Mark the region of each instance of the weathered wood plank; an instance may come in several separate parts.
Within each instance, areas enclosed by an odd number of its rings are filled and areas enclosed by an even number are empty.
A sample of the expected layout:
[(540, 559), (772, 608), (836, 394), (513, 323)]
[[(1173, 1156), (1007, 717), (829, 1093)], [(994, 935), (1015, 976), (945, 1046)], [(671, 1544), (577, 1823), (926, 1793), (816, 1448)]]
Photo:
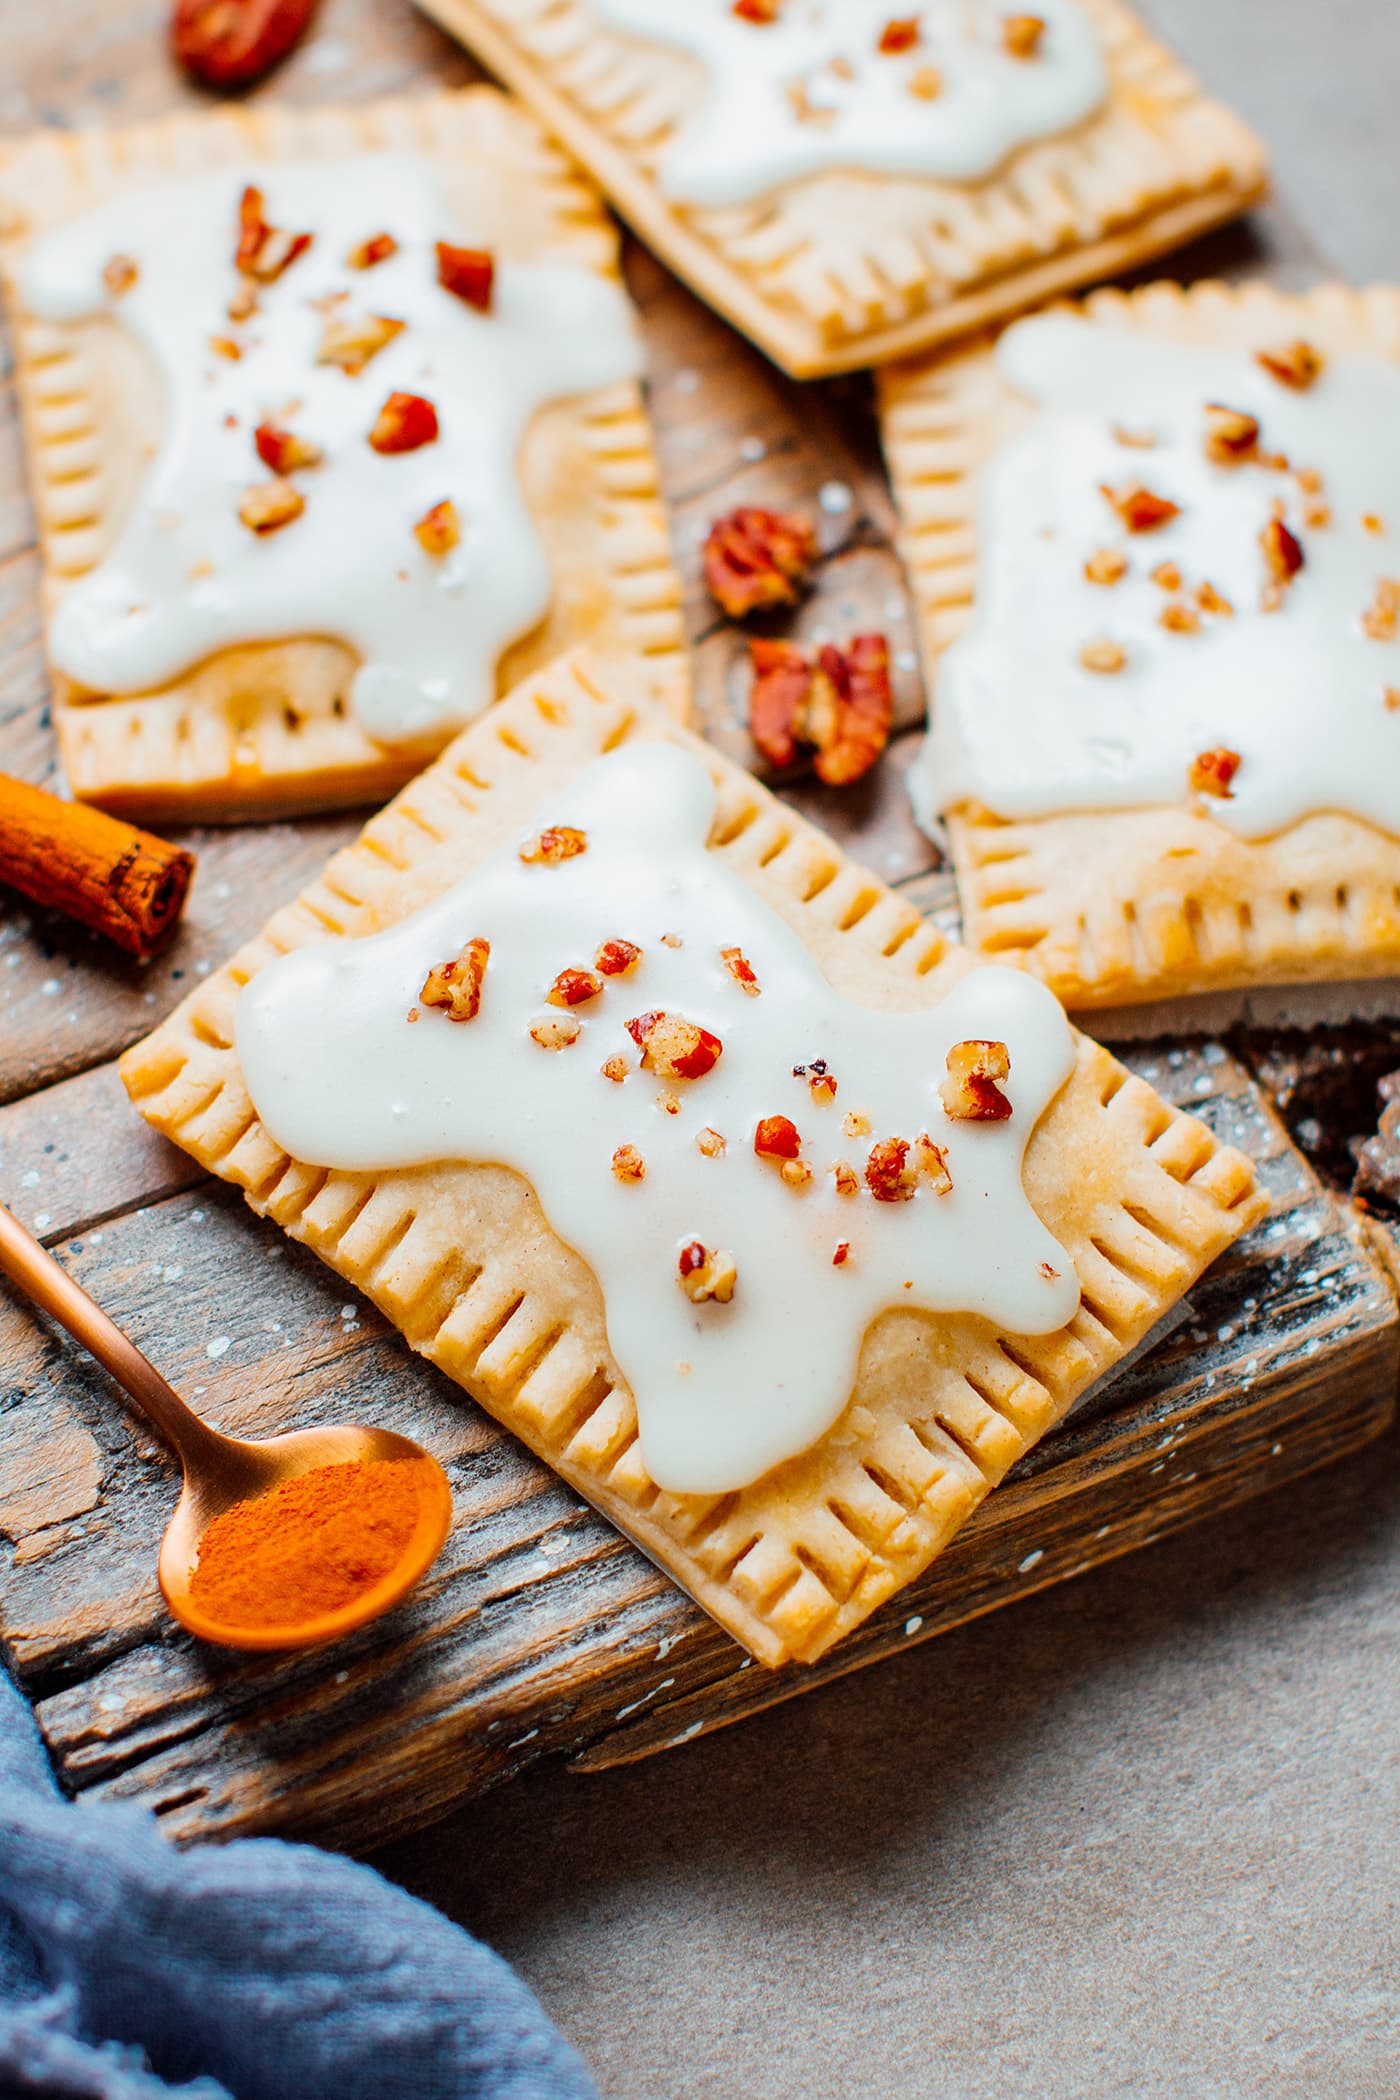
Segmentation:
[[(626, 1755), (730, 1718), (1002, 1602), (1345, 1450), (1384, 1425), (1397, 1379), (1396, 1319), (1389, 1289), (1239, 1066), (1213, 1045), (1143, 1053), (1136, 1061), (1168, 1096), (1196, 1108), (1258, 1160), (1275, 1214), (1195, 1288), (1190, 1319), (1044, 1444), (989, 1502), (957, 1552), (900, 1595), (826, 1665), (783, 1678), (761, 1673), (609, 1527), (401, 1344), (341, 1283), (214, 1184), (137, 1208), (62, 1246), (62, 1256), (212, 1420), (254, 1434), (353, 1411), (413, 1431), (441, 1456), (453, 1479), (458, 1519), (444, 1558), (406, 1609), (324, 1655), (270, 1663), (202, 1650), (168, 1625), (153, 1587), (154, 1550), (174, 1493), (170, 1461), (128, 1418), (101, 1374), (17, 1306), (0, 1302), (0, 1530), (12, 1543), (0, 1577), (0, 1630), (71, 1786), (157, 1805), (180, 1836), (282, 1826), (364, 1843), (413, 1826), (552, 1750), (605, 1758), (615, 1730)], [(90, 1077), (95, 1118), (121, 1110)], [(30, 1110), (0, 1113), (0, 1143)], [(645, 1738), (626, 1734), (647, 1713)]]

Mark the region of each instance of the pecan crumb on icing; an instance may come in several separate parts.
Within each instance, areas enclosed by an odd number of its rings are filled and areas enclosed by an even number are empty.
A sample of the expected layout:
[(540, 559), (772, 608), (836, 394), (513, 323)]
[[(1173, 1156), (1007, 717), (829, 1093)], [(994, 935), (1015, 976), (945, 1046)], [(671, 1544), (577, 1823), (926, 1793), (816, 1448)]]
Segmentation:
[(595, 953), (594, 966), (605, 977), (626, 975), (641, 959), (642, 951), (635, 943), (619, 938), (612, 938), (602, 942)]
[(851, 1197), (858, 1194), (860, 1185), (859, 1178), (853, 1168), (846, 1161), (836, 1161), (831, 1168), (836, 1193), (843, 1197)]
[(615, 1055), (608, 1058), (600, 1068), (601, 1074), (614, 1083), (622, 1083), (627, 1078), (629, 1070), (626, 1060), (621, 1056)]
[(1102, 674), (1117, 673), (1125, 667), (1127, 660), (1126, 652), (1120, 644), (1108, 637), (1096, 637), (1088, 640), (1082, 644), (1078, 653), (1080, 664), (1089, 671)]
[(889, 19), (882, 29), (878, 40), (877, 49), (882, 55), (893, 55), (903, 53), (913, 48), (920, 41), (920, 23), (918, 15)]
[(495, 270), (494, 257), (487, 251), (457, 246), (439, 240), (436, 245), (438, 283), (445, 289), (479, 312), (489, 312), (493, 303)]
[(1102, 548), (1095, 551), (1084, 564), (1084, 573), (1087, 580), (1097, 585), (1108, 586), (1115, 584), (1126, 574), (1128, 566), (1126, 558), (1119, 549), (1112, 548)]
[(479, 1012), (485, 975), (491, 951), (489, 941), (476, 936), (465, 943), (456, 957), (434, 966), (428, 973), (419, 996), (423, 1005), (443, 1011), (452, 1022), (472, 1021)]
[(1315, 347), (1303, 340), (1296, 340), (1277, 349), (1267, 349), (1256, 352), (1256, 362), (1277, 381), (1295, 391), (1304, 391), (1314, 384), (1324, 368), (1325, 359)]
[(832, 1256), (832, 1265), (838, 1267), (844, 1266), (849, 1262), (851, 1249), (848, 1241), (843, 1240), (836, 1243)]
[(255, 534), (266, 535), (283, 527), (300, 516), (306, 506), (302, 494), (289, 482), (281, 478), (246, 488), (240, 500), (238, 514), (242, 523)]
[(806, 1078), (813, 1101), (818, 1104), (834, 1100), (838, 1090), (838, 1082), (830, 1070), (826, 1058), (817, 1058), (804, 1065), (793, 1066), (793, 1077)]
[(1200, 631), (1201, 625), (1200, 612), (1196, 607), (1179, 599), (1172, 599), (1164, 606), (1159, 615), (1159, 624), (1168, 631), (1179, 633), (1195, 633)]
[(727, 947), (720, 950), (721, 959), (730, 975), (743, 991), (752, 996), (760, 996), (761, 986), (753, 969), (738, 947)]
[(869, 1134), (871, 1127), (870, 1117), (864, 1110), (852, 1109), (844, 1115), (842, 1127), (845, 1135), (852, 1138), (861, 1137)]
[(732, 13), (741, 20), (760, 26), (771, 24), (778, 20), (783, 0), (733, 0)]
[(723, 1047), (719, 1038), (699, 1025), (662, 1010), (654, 1010), (628, 1020), (624, 1025), (641, 1052), (643, 1068), (667, 1079), (698, 1079), (709, 1073), (719, 1061)]
[(461, 536), (459, 515), (455, 505), (450, 499), (444, 499), (431, 507), (413, 526), (415, 536), (426, 553), (435, 558), (443, 557), (459, 544)]
[(558, 974), (547, 996), (548, 1004), (559, 1007), (572, 1008), (588, 1002), (602, 993), (604, 986), (601, 978), (586, 970), (577, 968), (567, 968)]
[(811, 1184), (813, 1177), (811, 1167), (802, 1159), (782, 1160), (779, 1169), (781, 1178), (786, 1185), (795, 1190), (805, 1189)]
[(347, 266), (358, 271), (366, 270), (377, 266), (397, 253), (399, 244), (393, 236), (384, 230), (361, 242), (349, 251), (345, 259)]
[(785, 1115), (775, 1115), (761, 1118), (755, 1130), (753, 1145), (754, 1153), (760, 1157), (788, 1161), (795, 1160), (800, 1156), (801, 1144), (800, 1135), (794, 1123)]
[(916, 68), (907, 80), (907, 92), (918, 99), (928, 101), (938, 99), (943, 89), (943, 76), (934, 65), (925, 64)]
[(951, 1193), (954, 1183), (948, 1166), (946, 1151), (925, 1132), (920, 1134), (915, 1143), (915, 1159), (919, 1172), (930, 1181), (935, 1194), (944, 1195)]
[(391, 455), (414, 451), (437, 440), (439, 433), (437, 413), (432, 403), (423, 396), (396, 390), (388, 395), (368, 435), (368, 443), (377, 453)]
[(723, 1250), (712, 1251), (698, 1241), (691, 1241), (681, 1248), (678, 1260), (678, 1282), (688, 1298), (694, 1303), (717, 1302), (725, 1305), (732, 1300), (737, 1280), (737, 1267), (733, 1255)]
[(581, 1033), (581, 1022), (571, 1014), (546, 1017), (535, 1023), (529, 1029), (530, 1038), (541, 1048), (551, 1051), (559, 1051), (577, 1041)]
[(1198, 754), (1192, 762), (1188, 776), (1190, 788), (1196, 793), (1220, 799), (1233, 799), (1232, 782), (1242, 762), (1240, 753), (1224, 748), (1217, 748)]
[(727, 1142), (721, 1134), (710, 1126), (706, 1126), (696, 1135), (696, 1144), (701, 1153), (708, 1158), (716, 1158), (722, 1156), (727, 1148)]
[(1400, 620), (1400, 580), (1382, 577), (1376, 581), (1371, 602), (1361, 614), (1362, 629), (1369, 638), (1379, 641), (1389, 641), (1395, 637)]
[(336, 365), (349, 376), (358, 376), (378, 353), (404, 329), (405, 322), (383, 315), (341, 316), (331, 313), (324, 317), (316, 358), (317, 363)]
[(1204, 446), (1207, 457), (1215, 463), (1230, 466), (1244, 463), (1257, 455), (1260, 428), (1258, 419), (1249, 413), (1216, 403), (1207, 403), (1205, 409), (1205, 435)]
[(519, 859), (526, 864), (557, 865), (576, 857), (587, 850), (587, 837), (584, 831), (567, 825), (546, 828), (523, 843), (518, 850)]
[(622, 1144), (612, 1154), (612, 1171), (619, 1181), (635, 1183), (645, 1179), (646, 1168), (644, 1159), (638, 1148), (630, 1144)]
[(1116, 491), (1106, 484), (1100, 484), (1100, 492), (1115, 511), (1126, 529), (1132, 533), (1145, 533), (1160, 529), (1180, 514), (1180, 507), (1170, 499), (1159, 495), (1139, 483)]
[(743, 505), (715, 520), (704, 544), (703, 562), (706, 588), (729, 617), (738, 619), (762, 608), (795, 603), (808, 582), (817, 551), (815, 535), (805, 516)]
[(1279, 513), (1275, 511), (1259, 535), (1259, 543), (1264, 556), (1269, 579), (1278, 586), (1287, 585), (1304, 565), (1304, 553), (1302, 547)]
[(110, 297), (119, 298), (132, 288), (139, 278), (139, 267), (135, 260), (127, 255), (119, 253), (109, 258), (102, 271), (102, 281)]
[(865, 1170), (866, 1183), (873, 1197), (879, 1202), (890, 1203), (910, 1200), (914, 1193), (916, 1174), (909, 1164), (909, 1143), (900, 1137), (890, 1137), (879, 1141), (870, 1149)]
[(282, 476), (299, 469), (311, 468), (321, 463), (323, 456), (322, 447), (302, 436), (264, 421), (254, 431), (254, 443), (258, 456), (275, 475)]
[(274, 281), (312, 245), (311, 233), (292, 234), (270, 225), (264, 214), (264, 199), (261, 190), (251, 185), (244, 188), (240, 199), (235, 266), (241, 274), (266, 282)]
[(999, 1085), (1009, 1075), (1010, 1061), (1006, 1043), (997, 1040), (971, 1039), (954, 1044), (946, 1054), (947, 1076), (939, 1088), (945, 1112), (951, 1120), (998, 1121), (1010, 1117), (1013, 1108)]
[(1033, 14), (1021, 13), (1004, 16), (1002, 22), (1002, 41), (1004, 49), (1008, 55), (1019, 60), (1030, 60), (1038, 55), (1046, 27), (1045, 19)]

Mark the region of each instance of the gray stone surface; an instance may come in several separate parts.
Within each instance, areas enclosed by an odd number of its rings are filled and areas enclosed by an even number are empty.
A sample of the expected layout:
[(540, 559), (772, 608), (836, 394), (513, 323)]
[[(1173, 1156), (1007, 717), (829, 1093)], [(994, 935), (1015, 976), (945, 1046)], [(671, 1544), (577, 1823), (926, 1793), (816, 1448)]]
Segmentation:
[(865, 2095), (914, 2100), (1168, 2100), (1392, 2100), (1400, 2090), (1400, 1861), (1400, 1476), (1392, 1438), (1350, 1463), (724, 1733), (634, 1767), (591, 1777), (547, 1772), (380, 1856), (381, 1866), (488, 1938), (518, 1965), (593, 2064), (606, 2100), (862, 2100)]
[[(605, 2100), (1021, 2100), (1256, 2100), (1394, 2100), (1400, 2093), (1400, 1479), (1394, 1438), (1356, 1461), (719, 1736), (630, 1769), (587, 1779), (550, 1771), (381, 1856), (386, 1869), (486, 1936), (517, 1963), (594, 2065)], [(1200, 73), (1257, 124), (1275, 150), (1280, 201), (1260, 222), (1259, 249), (1300, 282), (1324, 262), (1361, 280), (1400, 268), (1400, 155), (1395, 142), (1400, 16), (1395, 0), (1154, 0), (1148, 11)], [(1218, 267), (1250, 262), (1250, 241), (1230, 236)]]

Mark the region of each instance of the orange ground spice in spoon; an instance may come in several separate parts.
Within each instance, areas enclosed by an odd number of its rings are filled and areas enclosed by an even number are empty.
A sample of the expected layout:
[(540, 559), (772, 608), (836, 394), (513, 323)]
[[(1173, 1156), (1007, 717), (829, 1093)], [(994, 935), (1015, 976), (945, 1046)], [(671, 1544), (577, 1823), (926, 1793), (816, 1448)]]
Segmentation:
[(190, 1588), (191, 1598), (209, 1618), (226, 1626), (265, 1630), (301, 1624), (344, 1609), (398, 1566), (420, 1517), (424, 1496), (433, 1490), (433, 1468), (426, 1461), (406, 1459), (328, 1464), (282, 1482), (266, 1494), (237, 1503), (212, 1520), (202, 1538)]

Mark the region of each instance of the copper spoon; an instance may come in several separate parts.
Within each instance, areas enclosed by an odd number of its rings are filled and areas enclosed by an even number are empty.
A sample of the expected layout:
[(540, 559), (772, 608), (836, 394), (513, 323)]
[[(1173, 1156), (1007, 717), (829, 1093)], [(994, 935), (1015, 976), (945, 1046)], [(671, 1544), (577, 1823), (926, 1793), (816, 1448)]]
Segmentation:
[[(0, 1271), (61, 1325), (104, 1366), (178, 1454), (183, 1470), (183, 1490), (162, 1542), (158, 1564), (159, 1584), (172, 1613), (190, 1632), (223, 1645), (256, 1651), (307, 1646), (337, 1638), (392, 1609), (421, 1577), (441, 1550), (452, 1519), (451, 1490), (441, 1466), (413, 1440), (391, 1431), (353, 1424), (304, 1430), (255, 1441), (223, 1435), (202, 1422), (133, 1343), (6, 1208), (0, 1204)], [(210, 1618), (189, 1593), (200, 1541), (211, 1521), (236, 1503), (257, 1498), (285, 1481), (319, 1467), (353, 1461), (418, 1460), (426, 1467), (418, 1520), (398, 1563), (372, 1587), (334, 1612), (288, 1626), (240, 1628)]]

